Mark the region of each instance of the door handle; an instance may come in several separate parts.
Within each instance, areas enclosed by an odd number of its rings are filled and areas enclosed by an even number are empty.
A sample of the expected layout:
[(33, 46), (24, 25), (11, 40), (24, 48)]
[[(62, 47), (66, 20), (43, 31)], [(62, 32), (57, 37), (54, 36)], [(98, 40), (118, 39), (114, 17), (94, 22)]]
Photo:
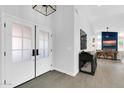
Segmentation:
[(39, 50), (37, 49), (35, 50), (34, 48), (32, 51), (32, 56), (36, 56), (34, 55), (38, 56), (39, 54)]
[(36, 56), (40, 55), (39, 54), (39, 50), (37, 48), (36, 50)]
[(35, 49), (33, 49), (32, 52), (32, 56), (35, 56)]

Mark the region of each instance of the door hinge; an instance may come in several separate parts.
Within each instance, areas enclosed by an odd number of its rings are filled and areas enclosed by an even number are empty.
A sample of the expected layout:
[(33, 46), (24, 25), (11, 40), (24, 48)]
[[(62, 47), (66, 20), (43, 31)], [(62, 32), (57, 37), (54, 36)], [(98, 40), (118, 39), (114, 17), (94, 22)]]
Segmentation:
[(6, 56), (6, 52), (4, 50), (4, 56)]
[(6, 27), (6, 23), (4, 23), (4, 29)]
[(53, 55), (53, 49), (49, 50), (51, 51), (51, 55)]
[(7, 82), (5, 81), (7, 80), (4, 80), (4, 84), (5, 86)]
[(52, 33), (51, 35), (51, 39), (53, 37)]
[(51, 50), (51, 54), (53, 52), (52, 48)]

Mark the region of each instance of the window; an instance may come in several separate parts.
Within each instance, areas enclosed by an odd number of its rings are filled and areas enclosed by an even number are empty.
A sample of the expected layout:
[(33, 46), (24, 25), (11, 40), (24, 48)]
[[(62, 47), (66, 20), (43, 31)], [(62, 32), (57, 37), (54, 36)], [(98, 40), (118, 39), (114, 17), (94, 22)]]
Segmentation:
[(41, 32), (40, 30), (39, 39), (39, 48), (40, 58), (47, 58), (49, 56), (48, 53), (48, 39), (49, 35), (48, 32)]
[(13, 58), (12, 59), (14, 63), (21, 62), (26, 62), (31, 60), (31, 49), (32, 41), (31, 43), (32, 37), (32, 35), (31, 28), (18, 24), (14, 23), (12, 26), (12, 56)]
[(118, 51), (124, 51), (124, 35), (123, 37), (124, 33), (123, 32), (119, 32), (118, 37)]
[(98, 34), (96, 38), (96, 45), (97, 43), (96, 48), (97, 50), (101, 50), (101, 45), (102, 47), (101, 40), (101, 34)]

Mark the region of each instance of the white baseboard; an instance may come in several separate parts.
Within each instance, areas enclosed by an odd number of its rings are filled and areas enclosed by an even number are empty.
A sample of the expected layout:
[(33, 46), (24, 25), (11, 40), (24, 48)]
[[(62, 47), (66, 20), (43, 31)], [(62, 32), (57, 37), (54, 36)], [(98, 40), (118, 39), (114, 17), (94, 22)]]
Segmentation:
[(61, 69), (56, 68), (52, 69), (66, 74), (74, 77), (75, 76), (78, 74), (78, 71), (74, 73), (73, 72), (69, 72)]
[(75, 77), (79, 72), (80, 71), (76, 71), (74, 74)]

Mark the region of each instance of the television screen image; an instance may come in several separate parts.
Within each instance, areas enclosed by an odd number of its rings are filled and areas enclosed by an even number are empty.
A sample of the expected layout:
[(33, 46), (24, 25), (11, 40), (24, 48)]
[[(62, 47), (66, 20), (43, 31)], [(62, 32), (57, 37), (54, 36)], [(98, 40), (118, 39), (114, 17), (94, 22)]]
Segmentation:
[(116, 46), (116, 40), (106, 40), (104, 41), (103, 42), (103, 46)]

